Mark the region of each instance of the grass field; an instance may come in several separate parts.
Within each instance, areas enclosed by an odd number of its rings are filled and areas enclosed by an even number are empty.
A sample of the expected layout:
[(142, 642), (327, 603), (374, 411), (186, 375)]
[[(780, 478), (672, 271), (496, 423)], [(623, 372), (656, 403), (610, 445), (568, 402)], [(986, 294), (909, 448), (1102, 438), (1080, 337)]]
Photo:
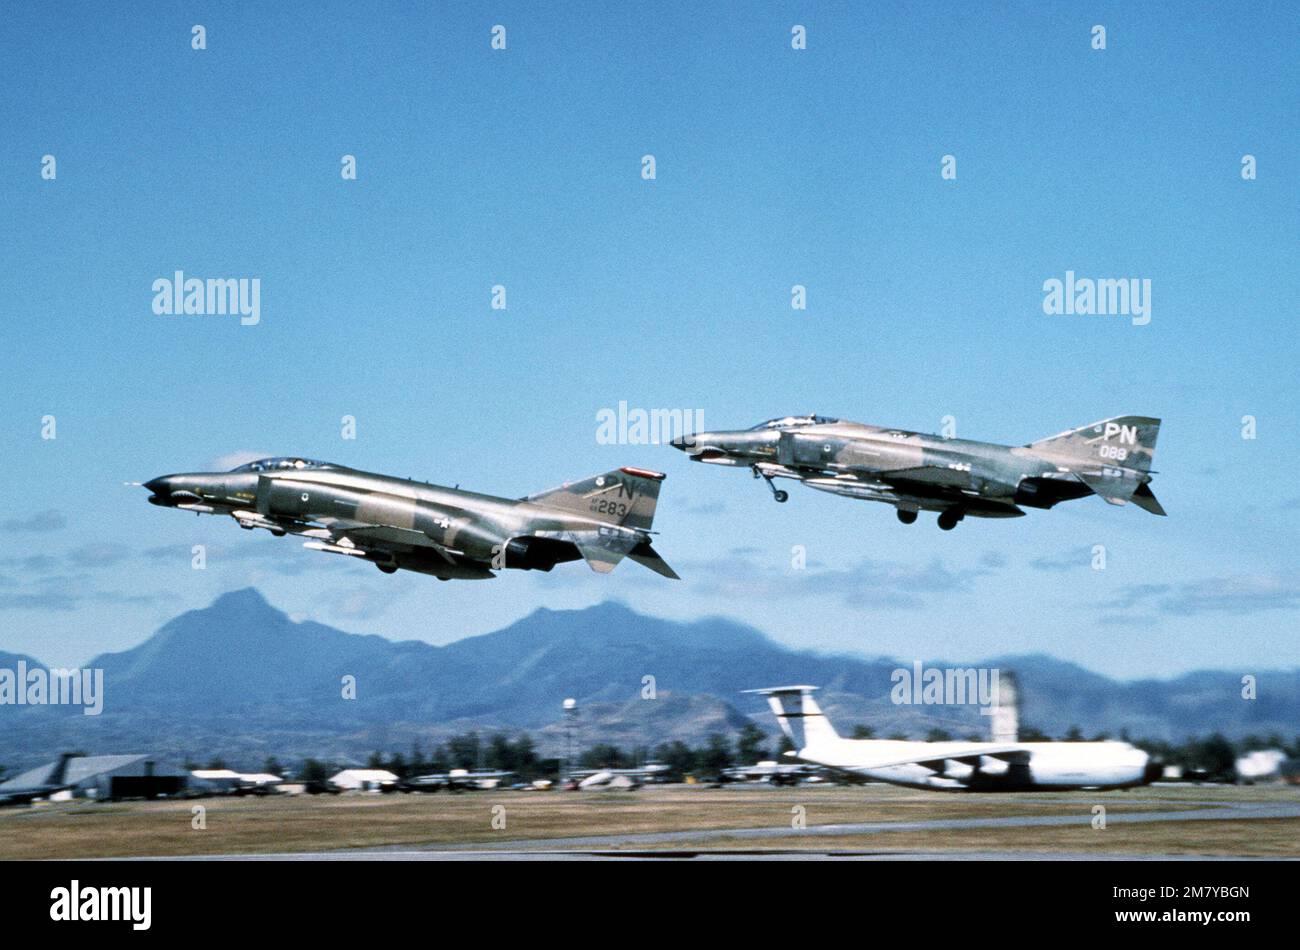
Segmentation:
[[(566, 793), (494, 792), (422, 795), (289, 796), (100, 804), (70, 802), (0, 810), (0, 859), (19, 859), (269, 853), (391, 847), (544, 847), (553, 839), (560, 847), (859, 850), (882, 851), (996, 851), (1300, 856), (1300, 793), (1288, 788), (1151, 788), (1122, 792), (963, 795), (923, 792), (886, 786), (766, 788), (664, 786), (629, 792)], [(1079, 825), (904, 829), (866, 834), (810, 835), (791, 827), (801, 813), (809, 830), (823, 825), (918, 822), (1034, 816), (1078, 816)], [(772, 837), (719, 836), (684, 842), (617, 840), (632, 835), (754, 828), (771, 829)], [(1224, 808), (1224, 819), (1127, 823), (1117, 817), (1145, 812), (1202, 811), (1215, 806)], [(1296, 817), (1233, 819), (1234, 809), (1250, 805), (1290, 804)], [(1089, 824), (1095, 804), (1105, 806), (1108, 827), (1098, 831)], [(557, 841), (587, 836), (611, 839), (584, 845)], [(195, 807), (202, 807), (204, 828), (195, 828)]]
[[(1027, 855), (1061, 853), (1103, 856), (1141, 855), (1300, 858), (1300, 821), (1293, 819), (1280, 820), (1218, 821), (1203, 820), (1181, 823), (1126, 824), (1101, 831), (1089, 827), (944, 830), (939, 840), (934, 833), (892, 832), (862, 836), (789, 837), (762, 841), (763, 849), (929, 853), (942, 852), (1015, 852)], [(708, 841), (709, 849), (754, 851), (753, 840), (723, 837)], [(651, 844), (637, 850), (661, 850), (667, 846)]]

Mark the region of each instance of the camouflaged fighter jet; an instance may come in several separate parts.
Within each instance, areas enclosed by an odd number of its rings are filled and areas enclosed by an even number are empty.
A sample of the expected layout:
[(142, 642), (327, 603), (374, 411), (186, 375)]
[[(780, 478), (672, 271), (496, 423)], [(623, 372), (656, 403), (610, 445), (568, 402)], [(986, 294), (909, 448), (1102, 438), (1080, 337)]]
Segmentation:
[(290, 533), (307, 538), (304, 548), (366, 560), (387, 574), (402, 568), (448, 579), (489, 579), (501, 568), (549, 571), (558, 563), (583, 559), (598, 573), (610, 573), (625, 556), (666, 577), (678, 577), (651, 546), (651, 527), (663, 474), (627, 467), (515, 500), (360, 471), (339, 465), (285, 456), (247, 463), (227, 472), (165, 475), (144, 484), (152, 504), (203, 514), (231, 515), (244, 529), (264, 529), (279, 537)]
[(750, 468), (755, 478), (764, 478), (778, 502), (786, 502), (789, 494), (775, 487), (774, 478), (794, 478), (819, 491), (892, 504), (903, 524), (915, 523), (920, 510), (939, 512), (938, 527), (950, 531), (966, 516), (998, 518), (1023, 516), (1021, 506), (1048, 509), (1060, 502), (1094, 494), (1115, 505), (1134, 504), (1157, 515), (1166, 515), (1149, 486), (1160, 419), (1136, 416), (1112, 417), (1023, 446), (1005, 446), (890, 429), (815, 415), (780, 417), (746, 430), (697, 433), (676, 438), (670, 443), (698, 462)]

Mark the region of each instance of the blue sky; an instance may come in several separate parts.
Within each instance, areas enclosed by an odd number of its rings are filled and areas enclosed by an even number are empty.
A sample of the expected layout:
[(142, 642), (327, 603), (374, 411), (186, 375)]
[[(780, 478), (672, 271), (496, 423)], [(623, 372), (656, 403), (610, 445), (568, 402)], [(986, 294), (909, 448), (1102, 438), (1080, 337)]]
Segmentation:
[[(506, 4), (446, 10), (423, 4), (323, 4), (309, 17), (283, 6), (143, 3), (105, 14), (90, 3), (7, 10), (0, 45), (1, 272), (0, 425), (0, 648), (63, 664), (135, 644), (176, 613), (253, 582), (280, 608), (355, 631), (441, 642), (493, 629), (538, 607), (573, 607), (613, 598), (665, 617), (728, 614), (796, 647), (931, 659), (1042, 651), (1124, 678), (1210, 667), (1247, 671), (1295, 665), (1300, 592), (1296, 301), (1300, 294), (1294, 5), (980, 5), (738, 4)], [(246, 453), (303, 455), (512, 496), (629, 463), (666, 470), (657, 546), (686, 579), (673, 585), (630, 564), (603, 578), (578, 565), (460, 585), (335, 560), (219, 522), (155, 509), (125, 483)], [(966, 521), (954, 532), (898, 524), (888, 509), (795, 488), (783, 507), (744, 474), (695, 465), (664, 445), (598, 445), (595, 414), (624, 400), (632, 407), (696, 409), (716, 429), (807, 411), (932, 432), (952, 414), (960, 436), (1018, 444), (1114, 414), (1163, 417), (1154, 487), (1170, 518), (1087, 499), (1011, 522)], [(153, 314), (151, 283), (180, 269), (193, 276), (260, 278), (262, 322)], [(1066, 274), (1151, 279), (1153, 320), (1044, 315), (1042, 283)], [(190, 545), (208, 544), (208, 569), (190, 570)], [(808, 310), (790, 309), (791, 285), (807, 286)], [(791, 25), (807, 26), (808, 49), (790, 49)], [(191, 25), (207, 27), (207, 50), (190, 49)], [(340, 178), (342, 155), (357, 156), (357, 181)], [(1092, 545), (1107, 546), (1107, 569), (1090, 569)], [(506, 26), (507, 50), (490, 49), (492, 25)], [(808, 570), (790, 569), (792, 546), (807, 548)], [(1242, 155), (1256, 156), (1258, 180), (1241, 179)], [(507, 310), (489, 308), (494, 284), (507, 287)], [(1092, 25), (1107, 27), (1107, 49), (1090, 48)], [(640, 178), (642, 155), (655, 155), (657, 180)], [(340, 438), (342, 416), (357, 418), (357, 439)], [(57, 179), (41, 179), (44, 154), (57, 157)], [(956, 181), (939, 176), (945, 154), (957, 158)], [(44, 415), (56, 416), (57, 439), (40, 439)], [(1256, 417), (1258, 438), (1241, 438), (1242, 416)]]

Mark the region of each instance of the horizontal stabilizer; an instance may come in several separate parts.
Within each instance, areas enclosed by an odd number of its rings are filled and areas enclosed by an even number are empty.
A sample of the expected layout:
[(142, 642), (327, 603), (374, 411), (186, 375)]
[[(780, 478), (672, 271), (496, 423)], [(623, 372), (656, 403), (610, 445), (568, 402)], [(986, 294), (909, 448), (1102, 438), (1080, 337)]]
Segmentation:
[(1154, 514), (1161, 516), (1166, 516), (1166, 512), (1156, 498), (1148, 484), (1144, 483), (1137, 488), (1132, 497), (1132, 501), (1140, 507)]
[(580, 534), (576, 532), (570, 535), (579, 552), (593, 571), (603, 574), (610, 573), (617, 565), (638, 543), (636, 536), (630, 534), (609, 536), (585, 532)]
[(672, 579), (681, 579), (675, 572), (652, 547), (648, 542), (641, 542), (628, 553), (629, 557), (638, 563), (663, 576)]
[(792, 685), (778, 687), (744, 690), (741, 692), (749, 694), (770, 695), (783, 695), (794, 694), (796, 695), (817, 690), (820, 687), (808, 685)]
[(1142, 508), (1156, 515), (1165, 516), (1166, 512), (1157, 500), (1146, 481), (1151, 476), (1139, 475), (1129, 470), (1105, 468), (1098, 472), (1076, 472), (1076, 476), (1094, 492), (1110, 504), (1123, 505), (1130, 501)]
[(1096, 494), (1112, 505), (1125, 505), (1130, 501), (1141, 483), (1135, 473), (1129, 470), (1106, 468), (1096, 472), (1076, 472), (1077, 477)]

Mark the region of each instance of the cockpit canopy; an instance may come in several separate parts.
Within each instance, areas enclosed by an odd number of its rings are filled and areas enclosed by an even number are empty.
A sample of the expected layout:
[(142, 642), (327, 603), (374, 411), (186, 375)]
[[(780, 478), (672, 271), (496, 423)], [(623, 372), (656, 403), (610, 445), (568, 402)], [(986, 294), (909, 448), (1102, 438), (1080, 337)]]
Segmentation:
[(316, 469), (331, 469), (337, 467), (329, 463), (297, 457), (271, 457), (243, 464), (230, 471), (237, 473), (256, 473)]
[(791, 427), (837, 423), (840, 419), (817, 415), (809, 415), (805, 416), (790, 416), (773, 419), (752, 427), (750, 431), (755, 431), (765, 429), (782, 429)]

